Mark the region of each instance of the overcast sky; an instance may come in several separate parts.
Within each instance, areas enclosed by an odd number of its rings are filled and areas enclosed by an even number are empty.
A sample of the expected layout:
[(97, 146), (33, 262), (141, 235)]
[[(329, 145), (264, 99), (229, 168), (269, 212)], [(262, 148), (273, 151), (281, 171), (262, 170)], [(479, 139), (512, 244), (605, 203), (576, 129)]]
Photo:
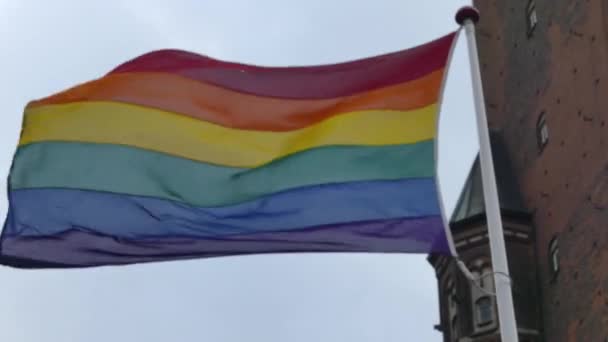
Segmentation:
[[(441, 341), (441, 335), (432, 329), (439, 319), (435, 275), (424, 255), (319, 254), (315, 255), (273, 255), (238, 257), (64, 271), (26, 271), (0, 267), (0, 341), (22, 342), (195, 341), (224, 342), (428, 342)], [(31, 99), (42, 97), (102, 75), (120, 63), (153, 49), (180, 48), (226, 60), (252, 64), (281, 66), (334, 63), (399, 50), (429, 41), (458, 28), (452, 19), (456, 10), (470, 1), (456, 0), (183, 0), (98, 0), (0, 0), (0, 155), (1, 189), (6, 187), (5, 181), (18, 139), (23, 106)], [(478, 147), (470, 85), (466, 43), (462, 34), (453, 58), (441, 114), (439, 172), (446, 210), (449, 215)], [(0, 218), (4, 220), (7, 205), (5, 194), (0, 199)]]

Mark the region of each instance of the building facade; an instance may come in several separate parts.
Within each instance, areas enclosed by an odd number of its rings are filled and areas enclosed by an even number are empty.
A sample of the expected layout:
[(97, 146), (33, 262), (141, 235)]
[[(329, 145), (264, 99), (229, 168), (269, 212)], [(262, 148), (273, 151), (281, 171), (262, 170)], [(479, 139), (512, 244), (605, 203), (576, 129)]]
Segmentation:
[[(480, 62), (490, 128), (493, 133), (493, 147), (517, 318), (521, 341), (569, 342), (573, 341), (608, 342), (608, 125), (608, 0), (476, 0), (475, 4), (482, 14), (476, 29)], [(429, 260), (437, 272), (440, 295), (441, 321), (437, 328), (444, 332), (445, 341), (498, 341), (495, 305), (492, 296), (478, 295), (480, 284), (472, 285), (462, 277), (449, 260), (431, 255)], [(476, 188), (480, 186), (478, 166), (474, 164), (451, 221), (451, 226), (458, 251), (464, 261), (479, 274), (491, 272), (482, 196)], [(493, 287), (484, 280), (482, 286)]]

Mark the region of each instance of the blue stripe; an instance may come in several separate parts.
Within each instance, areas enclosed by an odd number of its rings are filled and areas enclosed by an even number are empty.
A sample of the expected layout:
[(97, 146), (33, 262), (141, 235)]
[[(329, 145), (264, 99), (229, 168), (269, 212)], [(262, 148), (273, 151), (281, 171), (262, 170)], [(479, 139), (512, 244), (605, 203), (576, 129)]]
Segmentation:
[(7, 221), (3, 236), (33, 236), (50, 235), (76, 229), (125, 238), (176, 236), (195, 237), (217, 237), (226, 235), (289, 230), (341, 223), (440, 215), (435, 182), (430, 178), (394, 181), (377, 181), (331, 184), (300, 188), (232, 206), (209, 208), (198, 208), (175, 202), (153, 198), (89, 191), (61, 189), (32, 189), (14, 190), (9, 193), (12, 220)]

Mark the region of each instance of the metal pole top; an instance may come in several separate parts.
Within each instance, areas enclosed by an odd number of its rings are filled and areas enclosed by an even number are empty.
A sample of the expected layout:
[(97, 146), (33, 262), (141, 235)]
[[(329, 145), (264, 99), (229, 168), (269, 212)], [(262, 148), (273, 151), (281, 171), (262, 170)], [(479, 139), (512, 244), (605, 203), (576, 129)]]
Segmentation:
[(456, 14), (455, 19), (458, 24), (462, 26), (465, 22), (466, 20), (470, 20), (474, 23), (476, 24), (479, 20), (480, 18), (480, 14), (478, 10), (474, 7), (470, 6), (465, 6), (461, 8), (460, 8)]

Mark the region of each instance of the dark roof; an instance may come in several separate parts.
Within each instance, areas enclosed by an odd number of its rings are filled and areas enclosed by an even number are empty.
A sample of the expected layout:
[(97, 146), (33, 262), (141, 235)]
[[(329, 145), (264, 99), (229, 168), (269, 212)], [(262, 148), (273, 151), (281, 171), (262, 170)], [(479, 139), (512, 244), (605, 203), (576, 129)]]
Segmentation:
[[(501, 209), (503, 212), (520, 213), (526, 213), (527, 211), (524, 206), (514, 174), (512, 171), (510, 160), (505, 146), (499, 134), (495, 132), (491, 132), (491, 142), (494, 165)], [(474, 161), (450, 220), (451, 223), (459, 222), (485, 213), (484, 199), (480, 164), (478, 155)]]

